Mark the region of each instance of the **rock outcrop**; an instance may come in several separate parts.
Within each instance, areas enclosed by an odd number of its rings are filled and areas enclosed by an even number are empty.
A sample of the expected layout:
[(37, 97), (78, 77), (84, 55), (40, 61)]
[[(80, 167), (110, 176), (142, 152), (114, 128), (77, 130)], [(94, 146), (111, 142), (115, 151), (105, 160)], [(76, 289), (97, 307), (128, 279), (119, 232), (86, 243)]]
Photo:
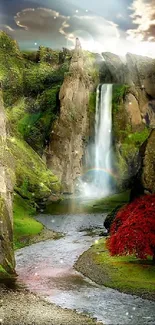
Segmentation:
[[(147, 158), (149, 154), (146, 154), (144, 160), (140, 157), (139, 150), (141, 146), (149, 136), (151, 129), (155, 127), (155, 60), (147, 57), (127, 53), (126, 57), (123, 58), (111, 53), (102, 53), (103, 60), (100, 64), (100, 81), (103, 83), (112, 83), (116, 86), (113, 87), (113, 136), (116, 156), (117, 158), (116, 168), (119, 176), (118, 187), (121, 188), (126, 188), (135, 186), (135, 177), (138, 183), (138, 187), (137, 192), (147, 190), (151, 192), (153, 189), (149, 182), (150, 175), (147, 178), (148, 170), (152, 170), (152, 159), (154, 159), (152, 155)], [(137, 176), (141, 168), (142, 160), (144, 163), (143, 174), (140, 178)], [(150, 144), (152, 136), (148, 140)]]
[(152, 130), (149, 137), (146, 142), (145, 147), (143, 154), (142, 161), (141, 178), (141, 182), (143, 187), (146, 192), (151, 193), (155, 193), (155, 129), (153, 130)]
[(100, 64), (100, 81), (103, 83), (126, 84), (130, 87), (126, 100), (125, 109), (129, 114), (131, 118), (132, 126), (136, 125), (136, 127), (142, 123), (144, 123), (152, 128), (155, 127), (155, 68), (155, 60), (150, 58), (136, 55), (128, 53), (125, 58), (123, 58), (111, 53), (103, 53), (103, 60)]
[(86, 144), (89, 137), (89, 102), (90, 92), (94, 87), (90, 70), (88, 64), (89, 59), (83, 52), (81, 48), (76, 48), (72, 57), (69, 73), (66, 74), (62, 87), (61, 87), (59, 96), (60, 102), (60, 115), (58, 119), (55, 123), (52, 131), (48, 154), (47, 155), (47, 165), (60, 179), (62, 186), (62, 191), (65, 193), (73, 193), (74, 189), (74, 182), (79, 175), (81, 175), (83, 162), (82, 161)]
[(12, 207), (12, 203), (13, 181), (14, 175), (12, 169), (13, 163), (13, 159), (10, 154), (7, 147), (7, 137), (6, 122), (4, 110), (1, 89), (0, 92), (0, 273), (3, 273), (4, 278), (8, 274), (14, 274), (14, 269), (15, 263), (13, 249), (13, 224)]

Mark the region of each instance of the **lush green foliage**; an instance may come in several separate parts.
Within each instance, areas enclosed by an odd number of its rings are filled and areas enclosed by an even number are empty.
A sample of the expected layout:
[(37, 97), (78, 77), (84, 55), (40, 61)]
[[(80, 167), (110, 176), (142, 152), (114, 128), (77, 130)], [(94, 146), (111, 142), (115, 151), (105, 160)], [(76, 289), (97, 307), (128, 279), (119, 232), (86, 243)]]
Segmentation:
[(38, 61), (38, 52), (36, 51), (32, 51), (26, 50), (28, 51), (21, 51), (23, 58), (28, 62), (26, 62), (29, 66), (30, 64), (30, 62), (37, 63)]
[(60, 51), (53, 50), (49, 48), (42, 46), (40, 46), (39, 51), (39, 61), (42, 62), (46, 62), (53, 65), (54, 64), (58, 65), (59, 63), (59, 55)]
[(32, 146), (32, 148), (36, 151), (41, 155), (46, 144), (49, 140), (51, 130), (53, 122), (57, 117), (59, 110), (59, 100), (58, 96), (60, 87), (56, 86), (46, 90), (35, 98), (23, 98), (25, 97), (20, 98), (12, 108), (8, 108), (7, 111), (8, 118), (10, 122), (11, 126), (11, 132), (19, 137), (19, 132), (23, 137), (26, 141)]
[(64, 79), (64, 75), (67, 71), (68, 73), (69, 65), (67, 62), (62, 65), (55, 68), (51, 66), (44, 62), (32, 65), (31, 69), (26, 69), (24, 75), (24, 92), (26, 96), (36, 96), (37, 94), (42, 92), (48, 88), (51, 88), (53, 84), (54, 85), (61, 85)]
[(20, 54), (18, 47), (15, 41), (8, 37), (5, 33), (1, 32), (0, 33), (0, 81), (2, 82), (3, 88), (3, 95), (6, 107), (7, 106), (12, 105), (23, 92), (23, 77), (24, 65), (24, 61), (21, 55)]
[(146, 126), (142, 131), (138, 132), (130, 133), (126, 136), (125, 141), (125, 143), (132, 144), (130, 143), (134, 144), (134, 145), (139, 147), (140, 146), (145, 142), (149, 135), (150, 131)]
[(129, 86), (124, 84), (125, 85), (113, 85), (113, 96), (112, 103), (113, 111), (116, 112), (120, 109), (119, 108), (121, 102), (125, 97), (125, 96), (127, 93), (129, 89)]

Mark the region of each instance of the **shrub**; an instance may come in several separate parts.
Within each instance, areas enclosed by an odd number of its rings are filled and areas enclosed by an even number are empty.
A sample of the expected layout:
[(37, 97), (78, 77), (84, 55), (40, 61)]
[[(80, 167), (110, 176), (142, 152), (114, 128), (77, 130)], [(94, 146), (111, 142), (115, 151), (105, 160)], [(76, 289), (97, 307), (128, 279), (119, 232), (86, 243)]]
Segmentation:
[(129, 89), (129, 86), (124, 84), (125, 85), (114, 85), (113, 88), (113, 97), (112, 101), (113, 111), (118, 112), (120, 106), (121, 100), (123, 100), (125, 96)]
[(142, 197), (138, 198), (131, 203), (122, 208), (117, 214), (115, 219), (111, 227), (110, 232), (110, 237), (107, 242), (107, 245), (110, 251), (111, 255), (136, 255), (138, 258), (145, 259), (149, 256), (153, 256), (153, 260), (155, 260), (155, 194), (150, 195), (146, 195)]

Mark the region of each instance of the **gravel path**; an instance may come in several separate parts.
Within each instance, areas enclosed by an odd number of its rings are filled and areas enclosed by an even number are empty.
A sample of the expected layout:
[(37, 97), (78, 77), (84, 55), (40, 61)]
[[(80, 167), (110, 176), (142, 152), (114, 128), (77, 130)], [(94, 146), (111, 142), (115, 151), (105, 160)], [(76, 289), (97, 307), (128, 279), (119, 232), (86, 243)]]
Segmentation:
[(3, 325), (64, 325), (90, 325), (103, 324), (91, 319), (86, 316), (81, 314), (77, 314), (76, 312), (59, 308), (53, 304), (51, 304), (32, 294), (25, 290), (9, 291), (3, 288), (0, 288), (0, 324)]

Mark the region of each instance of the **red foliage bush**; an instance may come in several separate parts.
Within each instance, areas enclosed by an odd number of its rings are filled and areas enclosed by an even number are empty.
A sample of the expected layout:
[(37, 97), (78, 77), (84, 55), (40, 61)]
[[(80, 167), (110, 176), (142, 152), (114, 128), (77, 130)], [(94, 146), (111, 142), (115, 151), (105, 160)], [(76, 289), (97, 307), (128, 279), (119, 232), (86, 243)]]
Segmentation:
[(122, 208), (117, 214), (111, 227), (110, 232), (110, 237), (107, 241), (107, 245), (110, 251), (111, 255), (133, 255), (133, 254), (142, 259), (146, 259), (148, 255), (153, 257), (155, 260), (155, 194), (151, 195), (146, 195), (136, 199), (131, 203)]

